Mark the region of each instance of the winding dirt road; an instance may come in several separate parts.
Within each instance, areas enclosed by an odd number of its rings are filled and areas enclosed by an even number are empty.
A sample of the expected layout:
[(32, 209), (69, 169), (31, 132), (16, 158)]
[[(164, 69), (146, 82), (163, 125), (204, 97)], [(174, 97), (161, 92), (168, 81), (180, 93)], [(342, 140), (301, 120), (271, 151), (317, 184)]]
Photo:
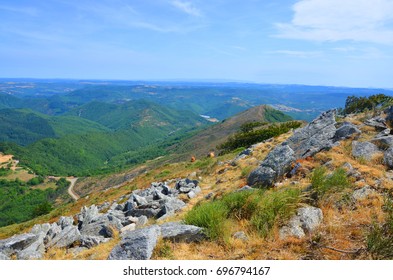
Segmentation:
[(67, 177), (67, 180), (71, 183), (67, 191), (68, 191), (68, 194), (76, 201), (80, 198), (73, 190), (73, 188), (75, 184), (78, 179), (77, 177)]

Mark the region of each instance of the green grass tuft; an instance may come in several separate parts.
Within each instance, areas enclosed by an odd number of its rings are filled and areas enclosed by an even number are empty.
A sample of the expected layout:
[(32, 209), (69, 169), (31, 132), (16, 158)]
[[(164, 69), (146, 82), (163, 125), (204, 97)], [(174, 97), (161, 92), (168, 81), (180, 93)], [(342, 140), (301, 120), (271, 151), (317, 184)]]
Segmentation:
[(195, 207), (191, 211), (187, 213), (185, 220), (186, 224), (191, 224), (205, 228), (207, 236), (213, 240), (221, 240), (225, 241), (228, 236), (227, 225), (232, 223), (236, 220), (249, 220), (251, 225), (251, 230), (254, 230), (263, 237), (267, 237), (273, 227), (278, 223), (285, 221), (294, 213), (301, 199), (300, 191), (295, 189), (285, 189), (279, 191), (271, 190), (267, 191), (261, 190), (237, 192), (226, 195), (219, 200), (211, 202), (206, 202)]
[(318, 197), (323, 197), (327, 193), (329, 193), (342, 190), (350, 186), (349, 180), (345, 170), (341, 168), (337, 169), (331, 174), (327, 174), (327, 169), (324, 167), (319, 167), (314, 170), (311, 179), (312, 188), (318, 195)]

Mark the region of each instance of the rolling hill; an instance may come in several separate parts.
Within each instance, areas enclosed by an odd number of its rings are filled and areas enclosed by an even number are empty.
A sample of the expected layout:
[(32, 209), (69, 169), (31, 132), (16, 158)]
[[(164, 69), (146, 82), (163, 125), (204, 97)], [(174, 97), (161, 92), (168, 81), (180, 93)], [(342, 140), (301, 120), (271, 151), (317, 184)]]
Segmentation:
[[(125, 166), (138, 163), (161, 155), (165, 153), (164, 147), (179, 140), (186, 133), (196, 128), (207, 124), (206, 120), (199, 116), (189, 112), (169, 109), (147, 101), (140, 100), (138, 101), (131, 101), (124, 104), (113, 104), (98, 102), (92, 102), (73, 111), (68, 115), (52, 117), (38, 114), (25, 110), (7, 110), (14, 113), (16, 117), (6, 119), (2, 124), (7, 130), (7, 135), (15, 134), (25, 138), (21, 139), (8, 137), (8, 143), (0, 144), (0, 149), (6, 153), (15, 155), (23, 164), (28, 166), (38, 173), (46, 175), (74, 175), (83, 176), (106, 172), (113, 172)], [(37, 125), (31, 127), (32, 122), (29, 118), (36, 120)], [(17, 124), (16, 120), (23, 123), (23, 125)], [(32, 135), (28, 139), (26, 135)], [(22, 146), (16, 144), (26, 144)]]
[(234, 116), (208, 128), (187, 139), (184, 141), (169, 148), (170, 152), (175, 152), (183, 158), (190, 157), (192, 154), (198, 157), (206, 155), (210, 150), (215, 150), (217, 146), (221, 144), (231, 135), (238, 131), (242, 124), (252, 122), (266, 122), (270, 123), (290, 121), (292, 118), (285, 114), (266, 105), (262, 105), (253, 107)]

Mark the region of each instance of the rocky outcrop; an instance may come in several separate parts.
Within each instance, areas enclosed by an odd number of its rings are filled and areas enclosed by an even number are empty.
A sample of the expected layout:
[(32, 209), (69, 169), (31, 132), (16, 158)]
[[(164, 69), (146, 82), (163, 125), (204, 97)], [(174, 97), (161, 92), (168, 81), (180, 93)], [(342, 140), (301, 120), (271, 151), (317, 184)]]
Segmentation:
[(150, 188), (143, 190), (134, 191), (125, 206), (126, 216), (135, 216), (133, 217), (145, 216), (149, 218), (153, 217), (157, 219), (167, 217), (182, 209), (185, 205), (185, 203), (176, 197), (181, 193), (189, 193), (190, 191), (199, 192), (198, 181), (186, 179), (182, 179), (177, 182), (174, 190), (165, 184), (161, 183), (152, 183)]
[(393, 169), (393, 147), (391, 147), (385, 151), (384, 156), (384, 162), (387, 166), (389, 169)]
[(269, 187), (273, 185), (277, 178), (282, 176), (290, 170), (291, 165), (295, 160), (294, 151), (287, 145), (280, 145), (271, 151), (265, 159), (258, 168), (251, 172), (248, 178), (247, 183), (250, 185), (260, 185)]
[[(90, 248), (107, 241), (115, 235), (115, 231), (121, 232), (126, 247), (133, 248), (129, 244), (131, 239), (140, 240), (146, 234), (145, 252), (123, 253), (118, 253), (114, 255), (129, 255), (135, 258), (144, 257), (150, 257), (148, 252), (153, 243), (151, 237), (153, 236), (151, 231), (145, 232), (143, 228), (148, 222), (148, 218), (163, 219), (172, 215), (187, 204), (178, 198), (179, 194), (186, 194), (190, 197), (196, 196), (201, 190), (196, 180), (182, 179), (177, 181), (174, 190), (164, 183), (153, 182), (149, 188), (134, 191), (128, 198), (127, 202), (119, 204), (115, 202), (111, 204), (107, 202), (99, 206), (92, 205), (88, 207), (82, 207), (80, 213), (76, 215), (76, 224), (73, 217), (59, 217), (58, 223), (35, 225), (29, 233), (19, 235), (0, 241), (0, 257), (6, 259), (14, 256), (18, 259), (40, 259), (48, 248), (54, 247), (63, 248), (78, 252), (85, 248)], [(163, 225), (164, 231), (163, 237), (173, 240), (194, 241), (201, 239), (203, 235), (200, 228), (178, 224)], [(158, 227), (159, 236), (162, 228)], [(100, 211), (107, 211), (101, 214)]]
[(72, 245), (76, 242), (80, 240), (81, 236), (81, 235), (77, 227), (72, 225), (70, 225), (65, 227), (62, 231), (54, 236), (51, 240), (51, 241), (46, 244), (46, 247), (57, 247), (59, 248), (68, 247)]
[(158, 238), (160, 234), (161, 230), (159, 226), (151, 226), (149, 227), (129, 232), (124, 236), (122, 240), (111, 252), (107, 260), (149, 260), (152, 254), (157, 242)]
[(9, 257), (1, 252), (0, 253), (0, 260), (9, 260)]
[[(336, 131), (335, 111), (333, 109), (322, 114), (317, 118), (303, 128), (296, 130), (293, 135), (286, 141), (272, 150), (258, 168), (251, 172), (246, 182), (251, 186), (255, 185), (269, 187), (273, 185), (275, 181), (286, 173), (291, 170), (292, 163), (298, 159), (311, 156), (322, 150), (330, 148), (334, 146)], [(344, 131), (342, 135), (346, 135)]]
[(163, 239), (167, 239), (172, 241), (175, 242), (198, 242), (203, 240), (207, 236), (203, 233), (203, 229), (199, 227), (191, 225), (187, 225), (179, 223), (172, 222), (170, 223), (166, 223), (162, 225), (161, 226), (161, 232)]
[(297, 210), (297, 214), (290, 219), (289, 224), (281, 228), (279, 233), (282, 240), (290, 236), (301, 238), (315, 230), (322, 222), (323, 218), (322, 210), (315, 207), (310, 206), (306, 207), (303, 207)]
[(122, 223), (126, 223), (124, 214), (122, 212), (115, 210), (110, 210), (105, 214), (101, 214), (96, 211), (97, 207), (94, 205), (88, 208), (84, 207), (81, 214), (78, 219), (79, 229), (81, 233), (86, 236), (101, 236), (106, 238), (111, 237), (113, 234), (112, 229), (119, 230), (123, 227)]
[(387, 129), (386, 120), (380, 116), (378, 116), (373, 118), (372, 118), (365, 121), (364, 124), (368, 125), (369, 126), (373, 127), (377, 130), (379, 131), (383, 131)]
[(36, 240), (30, 245), (19, 252), (17, 254), (17, 259), (26, 260), (36, 259), (40, 259), (42, 258), (44, 253), (45, 253), (45, 243), (44, 245), (45, 238), (50, 228), (50, 224), (46, 223), (46, 224), (39, 225), (35, 225), (30, 232), (31, 233), (36, 235)]
[(3, 240), (0, 241), (0, 252), (8, 257), (23, 250), (28, 247), (32, 244), (37, 240), (37, 236), (34, 234), (30, 233), (27, 233), (23, 234), (17, 235), (7, 239)]
[(387, 150), (388, 148), (393, 147), (393, 137), (392, 135), (388, 135), (390, 136), (377, 137), (371, 140), (372, 143), (376, 145), (381, 149), (383, 150)]
[(99, 244), (107, 242), (111, 239), (109, 238), (105, 238), (101, 236), (90, 236), (82, 235), (80, 239), (81, 247), (90, 248), (91, 248), (98, 245)]
[(379, 152), (379, 150), (377, 146), (369, 142), (363, 142), (353, 141), (352, 144), (352, 155), (355, 157), (359, 158), (363, 158), (367, 160), (371, 160), (373, 156)]
[(361, 134), (361, 131), (355, 125), (351, 123), (345, 122), (342, 126), (337, 129), (336, 132), (334, 136), (334, 141), (337, 141), (349, 138), (350, 137), (355, 134)]
[(322, 114), (317, 118), (303, 128), (298, 129), (294, 132), (293, 136), (289, 138), (286, 142), (289, 146), (294, 152), (296, 158), (305, 158), (309, 156), (312, 156), (318, 152), (325, 149), (331, 148), (333, 145), (336, 132), (335, 110), (330, 110)]

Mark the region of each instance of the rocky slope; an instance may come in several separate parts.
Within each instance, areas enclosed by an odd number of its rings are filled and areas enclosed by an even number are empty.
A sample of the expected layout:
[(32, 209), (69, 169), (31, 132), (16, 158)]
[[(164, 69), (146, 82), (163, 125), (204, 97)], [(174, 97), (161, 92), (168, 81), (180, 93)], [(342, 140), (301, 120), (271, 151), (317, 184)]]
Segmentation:
[[(180, 163), (164, 166), (152, 172), (138, 176), (133, 182), (120, 188), (107, 191), (93, 197), (82, 199), (69, 211), (70, 216), (53, 216), (54, 222), (37, 224), (23, 233), (0, 240), (0, 258), (7, 259), (163, 259), (354, 259), (389, 258), (388, 254), (381, 253), (381, 247), (390, 248), (389, 241), (383, 238), (391, 234), (387, 225), (391, 216), (389, 208), (393, 184), (393, 139), (389, 125), (392, 108), (375, 116), (366, 114), (349, 115), (344, 118), (337, 116), (335, 111), (327, 111), (304, 127), (276, 138), (254, 145), (237, 155), (231, 155), (190, 163)], [(238, 206), (240, 200), (229, 202), (232, 210), (223, 216), (225, 233), (215, 239), (210, 235), (212, 228), (186, 224), (195, 209), (217, 205), (228, 205), (229, 198), (246, 199)], [(295, 191), (296, 199), (277, 205), (283, 193)], [(267, 217), (256, 227), (256, 222), (274, 207), (273, 217)], [(255, 205), (261, 212), (250, 210), (249, 205)], [(165, 182), (153, 182), (153, 178), (162, 178)], [(140, 187), (149, 184), (147, 188)]]

